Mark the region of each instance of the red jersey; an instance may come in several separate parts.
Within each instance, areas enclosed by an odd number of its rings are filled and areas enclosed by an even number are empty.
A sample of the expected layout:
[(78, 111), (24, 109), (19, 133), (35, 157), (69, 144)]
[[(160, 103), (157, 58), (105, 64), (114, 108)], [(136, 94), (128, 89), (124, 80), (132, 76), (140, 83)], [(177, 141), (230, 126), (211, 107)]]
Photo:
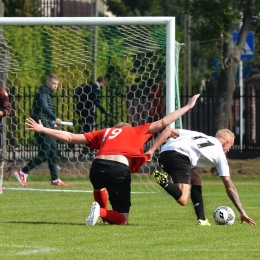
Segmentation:
[(100, 130), (92, 132), (84, 133), (85, 138), (89, 141), (89, 145), (88, 145), (91, 149), (95, 149), (99, 150), (97, 155), (123, 155), (132, 159), (133, 159), (132, 168), (129, 170), (133, 173), (137, 171), (143, 163), (147, 162), (148, 158), (144, 153), (144, 143), (153, 135), (147, 132), (151, 124), (150, 123), (143, 125), (134, 127), (112, 128), (107, 128)]

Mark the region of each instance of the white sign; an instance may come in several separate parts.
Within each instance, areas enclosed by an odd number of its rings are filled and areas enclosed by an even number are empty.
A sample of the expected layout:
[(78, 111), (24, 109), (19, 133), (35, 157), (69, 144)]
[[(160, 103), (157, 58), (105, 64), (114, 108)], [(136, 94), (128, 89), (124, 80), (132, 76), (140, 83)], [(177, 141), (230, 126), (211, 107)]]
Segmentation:
[[(248, 33), (243, 51), (241, 55), (241, 59), (250, 59), (254, 57), (254, 32), (248, 32)], [(238, 38), (238, 32), (234, 32), (233, 35), (233, 40), (235, 44)]]

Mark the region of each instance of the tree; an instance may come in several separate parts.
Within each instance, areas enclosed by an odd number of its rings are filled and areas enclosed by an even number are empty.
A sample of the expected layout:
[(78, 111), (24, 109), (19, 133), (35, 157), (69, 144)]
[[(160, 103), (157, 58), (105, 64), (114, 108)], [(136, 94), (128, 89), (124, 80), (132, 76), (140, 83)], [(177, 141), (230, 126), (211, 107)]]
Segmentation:
[(41, 11), (37, 3), (39, 1), (33, 0), (2, 0), (2, 1), (4, 4), (4, 17), (38, 17), (42, 16)]
[(160, 15), (161, 11), (161, 7), (158, 0), (141, 0), (143, 1), (137, 0), (104, 0), (104, 2), (108, 7), (108, 11), (111, 11), (114, 15), (119, 16), (125, 17), (138, 16), (156, 16)]
[[(108, 6), (108, 10), (112, 12), (115, 16), (174, 16), (176, 21), (176, 41), (181, 43), (184, 42), (184, 13), (180, 11), (180, 8), (177, 4), (178, 0), (153, 0), (149, 1), (127, 0), (103, 0), (106, 4)], [(207, 69), (207, 53), (201, 51), (199, 43), (192, 43), (191, 48), (192, 55), (191, 64), (192, 70), (191, 79), (192, 85), (196, 85), (198, 90), (200, 88), (201, 82), (205, 74), (210, 72)], [(181, 48), (179, 62), (179, 73), (180, 85), (182, 88), (182, 80), (184, 77), (184, 72), (183, 67), (185, 66), (184, 59), (184, 48)]]
[[(217, 84), (217, 99), (215, 113), (215, 130), (229, 127), (230, 110), (234, 92), (236, 87), (236, 76), (239, 63), (248, 32), (256, 28), (260, 31), (259, 21), (260, 1), (252, 0), (154, 0), (150, 1), (114, 0), (104, 0), (108, 5), (111, 12), (118, 16), (145, 16), (150, 15), (154, 16), (158, 15), (165, 16), (171, 15), (176, 17), (176, 22), (179, 28), (183, 29), (183, 14), (190, 14), (192, 17), (192, 25), (190, 29), (192, 44), (192, 58), (197, 54), (197, 59), (192, 59), (192, 66), (192, 70), (196, 70), (193, 74), (193, 83), (199, 84), (200, 75), (209, 73), (205, 65), (205, 57), (218, 58), (221, 65), (218, 73), (219, 77)], [(239, 36), (237, 41), (234, 45), (233, 38), (233, 32), (238, 30)], [(194, 50), (198, 50), (196, 42), (200, 42), (200, 51), (194, 54)], [(258, 46), (256, 46), (256, 53), (260, 53)], [(254, 64), (260, 64), (255, 57)], [(200, 60), (202, 54), (204, 61)], [(203, 66), (205, 70), (203, 74)]]
[[(190, 29), (192, 41), (203, 41), (208, 43), (206, 45), (212, 54), (216, 52), (221, 64), (220, 68), (217, 91), (217, 99), (215, 111), (215, 130), (229, 127), (229, 122), (231, 107), (233, 96), (236, 86), (236, 75), (248, 32), (253, 29), (253, 24), (258, 23), (260, 18), (259, 16), (260, 2), (255, 0), (199, 0), (179, 0), (179, 3), (183, 11), (191, 15), (194, 22)], [(233, 42), (233, 32), (238, 30), (239, 34), (238, 39), (236, 43)]]

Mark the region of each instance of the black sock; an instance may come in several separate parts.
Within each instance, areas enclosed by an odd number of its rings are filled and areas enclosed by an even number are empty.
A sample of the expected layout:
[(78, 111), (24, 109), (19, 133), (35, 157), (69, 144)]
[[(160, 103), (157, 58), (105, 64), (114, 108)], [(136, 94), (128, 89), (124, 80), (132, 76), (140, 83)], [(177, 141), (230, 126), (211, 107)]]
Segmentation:
[(182, 192), (180, 188), (175, 184), (170, 182), (169, 181), (165, 187), (163, 187), (167, 192), (170, 195), (176, 200), (177, 200), (182, 196)]
[(200, 185), (192, 185), (190, 193), (190, 196), (193, 203), (194, 208), (197, 218), (198, 219), (205, 220), (204, 207), (202, 195), (202, 186)]

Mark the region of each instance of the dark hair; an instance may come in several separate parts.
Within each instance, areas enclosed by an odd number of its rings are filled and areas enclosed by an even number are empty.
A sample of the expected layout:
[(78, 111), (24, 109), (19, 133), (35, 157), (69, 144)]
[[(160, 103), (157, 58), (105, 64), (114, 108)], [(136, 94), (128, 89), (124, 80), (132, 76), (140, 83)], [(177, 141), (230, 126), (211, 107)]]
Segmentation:
[(163, 79), (162, 78), (161, 76), (157, 76), (155, 79), (155, 82), (159, 82)]
[(104, 76), (100, 76), (97, 78), (97, 82), (101, 83), (99, 82), (105, 82), (106, 84), (107, 81), (105, 77)]

